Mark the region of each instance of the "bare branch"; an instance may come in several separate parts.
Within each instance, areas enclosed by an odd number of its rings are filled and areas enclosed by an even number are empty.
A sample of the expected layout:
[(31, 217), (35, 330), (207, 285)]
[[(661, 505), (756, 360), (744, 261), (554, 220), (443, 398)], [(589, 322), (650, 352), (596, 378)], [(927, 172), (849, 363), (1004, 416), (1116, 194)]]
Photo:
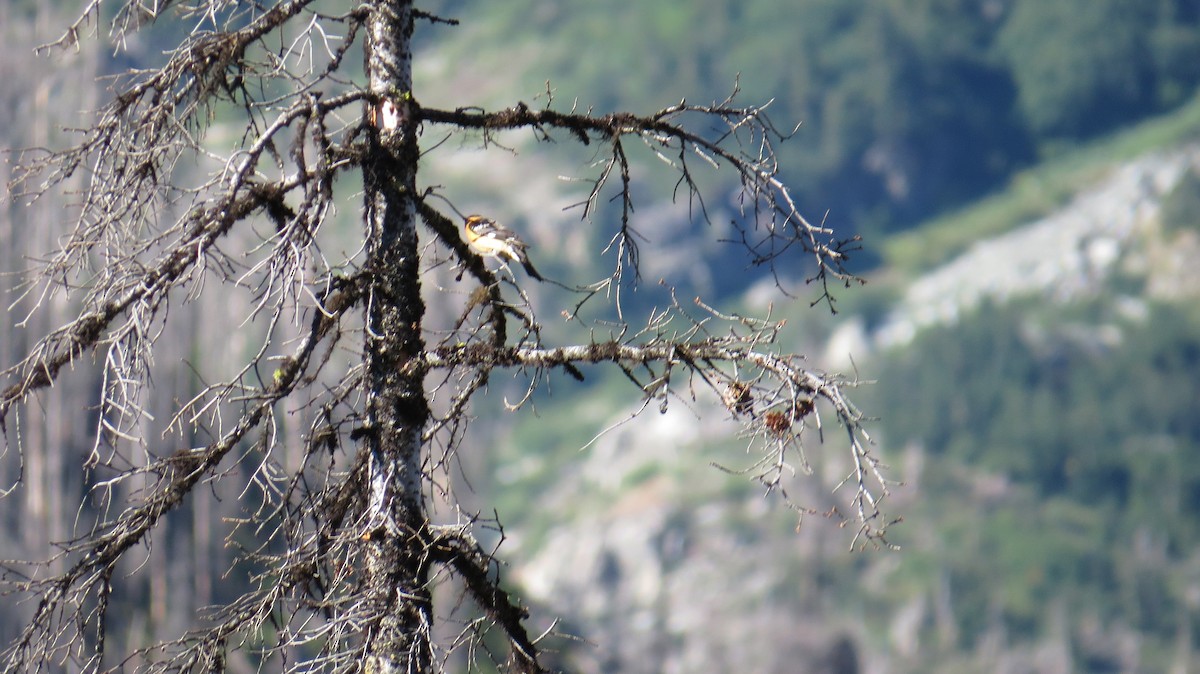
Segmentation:
[[(813, 224), (803, 217), (789, 190), (779, 179), (774, 144), (788, 137), (778, 131), (765, 112), (767, 106), (735, 107), (732, 94), (725, 102), (709, 106), (692, 105), (682, 102), (645, 117), (622, 112), (599, 116), (532, 109), (523, 104), (494, 113), (461, 109), (450, 111), (421, 108), (418, 115), (424, 121), (482, 130), (487, 134), (504, 129), (527, 127), (547, 136), (547, 129), (562, 129), (589, 143), (593, 139), (610, 144), (612, 158), (605, 163), (584, 204), (584, 217), (588, 218), (615, 169), (621, 178), (622, 225), (618, 241), (622, 255), (636, 269), (637, 246), (628, 220), (632, 210), (628, 165), (621, 137), (636, 136), (655, 154), (672, 153), (676, 158), (675, 166), (691, 197), (699, 199), (701, 193), (686, 160), (693, 155), (712, 165), (724, 164), (733, 168), (739, 175), (743, 192), (743, 222), (736, 223), (745, 234), (742, 241), (750, 253), (753, 265), (770, 265), (796, 247), (809, 254), (816, 270), (809, 280), (821, 282), (827, 301), (829, 279), (845, 283), (859, 280), (846, 269), (847, 253), (855, 248), (857, 239), (839, 240), (830, 228)], [(725, 132), (712, 140), (687, 129), (689, 117), (723, 123)]]

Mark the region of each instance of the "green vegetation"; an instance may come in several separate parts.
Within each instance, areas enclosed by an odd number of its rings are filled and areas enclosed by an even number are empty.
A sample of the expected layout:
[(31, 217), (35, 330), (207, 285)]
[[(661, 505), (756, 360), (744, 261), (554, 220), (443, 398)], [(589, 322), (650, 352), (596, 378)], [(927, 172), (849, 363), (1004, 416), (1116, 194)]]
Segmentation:
[(1193, 169), (1185, 173), (1179, 183), (1165, 199), (1162, 205), (1161, 221), (1165, 229), (1169, 231), (1183, 229), (1195, 230), (1200, 228), (1200, 173)]
[[(917, 520), (955, 540), (929, 558), (906, 559), (904, 563), (939, 567), (951, 580), (954, 615), (960, 618), (961, 646), (970, 647), (989, 628), (981, 619), (998, 609), (1010, 636), (1031, 638), (1051, 630), (1049, 606), (1059, 602), (1074, 612), (1114, 620), (1167, 644), (1177, 635), (1181, 596), (1174, 586), (1186, 575), (1200, 533), (1194, 515), (1200, 504), (1200, 421), (1194, 413), (1200, 390), (1200, 311), (1176, 306), (1152, 306), (1145, 320), (1122, 319), (1100, 302), (1067, 310), (1029, 306), (986, 307), (956, 327), (931, 330), (881, 363), (868, 408), (887, 410), (887, 444), (898, 447), (917, 442), (927, 456), (922, 481), (926, 498)], [(1000, 487), (983, 499), (966, 476), (988, 477)]]
[[(1016, 174), (1006, 188), (967, 207), (936, 217), (912, 230), (891, 236), (878, 244), (886, 266), (911, 277), (962, 252), (975, 241), (1004, 233), (1064, 206), (1079, 191), (1092, 184), (1115, 164), (1161, 148), (1177, 147), (1200, 137), (1200, 97), (1195, 97), (1186, 105), (1174, 111), (1069, 150)], [(1180, 199), (1185, 199), (1189, 189), (1184, 185), (1179, 190)]]
[[(772, 99), (772, 115), (785, 129), (802, 122), (782, 167), (808, 213), (830, 212), (831, 225), (875, 239), (953, 209), (1011, 182), (1015, 171), (1142, 118), (1171, 109), (1192, 98), (1200, 77), (1200, 9), (1193, 0), (1080, 0), (979, 3), (956, 0), (817, 0), (801, 3), (694, 0), (541, 3), (533, 0), (489, 3), (445, 1), (443, 9), (472, 17), (471, 38), (452, 48), (451, 60), (477, 72), (478, 80), (518, 77), (527, 98), (554, 86), (557, 106), (578, 103), (604, 111), (616, 108), (652, 109), (676, 103), (685, 95), (695, 102), (721, 100), (739, 80), (746, 104)], [(1031, 208), (1014, 209), (1005, 218), (1039, 213), (1070, 187), (1053, 184), (1025, 187)]]

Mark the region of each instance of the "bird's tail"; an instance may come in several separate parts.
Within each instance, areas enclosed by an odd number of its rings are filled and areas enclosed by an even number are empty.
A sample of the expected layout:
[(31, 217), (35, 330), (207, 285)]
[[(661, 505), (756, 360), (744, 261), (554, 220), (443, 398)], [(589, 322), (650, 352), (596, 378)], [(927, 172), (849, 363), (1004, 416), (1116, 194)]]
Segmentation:
[(526, 272), (529, 276), (539, 281), (545, 281), (545, 279), (535, 268), (530, 261), (527, 255), (521, 255), (520, 261)]

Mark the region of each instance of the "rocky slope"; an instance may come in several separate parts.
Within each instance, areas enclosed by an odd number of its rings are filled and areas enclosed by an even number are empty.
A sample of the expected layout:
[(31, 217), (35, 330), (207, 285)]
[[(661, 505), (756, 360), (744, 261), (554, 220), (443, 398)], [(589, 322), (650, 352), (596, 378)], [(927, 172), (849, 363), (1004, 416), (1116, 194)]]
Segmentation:
[(1195, 282), (1196, 265), (1176, 256), (1161, 257), (1158, 216), (1163, 199), (1190, 169), (1200, 168), (1200, 144), (1166, 152), (1155, 152), (1113, 169), (1108, 177), (1078, 196), (1070, 205), (1042, 219), (1001, 236), (977, 242), (968, 252), (919, 278), (909, 286), (901, 301), (873, 336), (878, 346), (904, 345), (920, 328), (954, 322), (960, 315), (987, 300), (1001, 302), (1022, 295), (1038, 294), (1061, 301), (1096, 291), (1112, 274), (1123, 271), (1149, 278), (1151, 291), (1167, 295)]

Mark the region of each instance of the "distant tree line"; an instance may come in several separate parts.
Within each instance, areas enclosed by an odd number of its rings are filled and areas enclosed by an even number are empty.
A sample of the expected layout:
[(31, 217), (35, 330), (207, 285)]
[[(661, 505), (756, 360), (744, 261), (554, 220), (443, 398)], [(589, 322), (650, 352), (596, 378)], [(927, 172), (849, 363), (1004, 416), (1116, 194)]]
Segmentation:
[[(802, 124), (795, 142), (806, 149), (789, 153), (785, 168), (811, 209), (830, 210), (830, 224), (868, 235), (905, 227), (1001, 186), (1014, 171), (1047, 154), (1190, 100), (1200, 79), (1200, 3), (1195, 0), (819, 0), (744, 3), (740, 0), (673, 0), (655, 3), (628, 3), (632, 11), (620, 12), (607, 3), (552, 8), (528, 1), (490, 4), (491, 29), (506, 36), (492, 46), (518, 55), (530, 34), (563, 36), (560, 44), (537, 43), (537, 54), (566, 50), (575, 58), (540, 59), (520, 68), (530, 90), (548, 79), (564, 97), (587, 93), (582, 103), (608, 109), (642, 99), (658, 104), (680, 96), (719, 98), (735, 76), (752, 96), (775, 96), (774, 114)], [(603, 51), (577, 51), (577, 45), (604, 45)], [(749, 67), (772, 62), (776, 68)]]
[[(430, 10), (446, 15), (473, 14), (476, 33), (458, 45), (438, 44), (459, 71), (486, 75), (494, 62), (508, 64), (500, 74), (522, 80), (516, 89), (531, 99), (549, 83), (557, 96), (603, 112), (628, 107), (658, 108), (685, 97), (698, 104), (723, 99), (735, 77), (749, 96), (772, 99), (775, 118), (801, 124), (781, 167), (803, 203), (843, 233), (872, 237), (903, 229), (1003, 186), (1014, 172), (1046, 156), (1191, 100), (1200, 81), (1200, 0), (810, 0), (806, 1), (668, 0), (661, 2), (561, 3), (430, 0)], [(171, 28), (153, 29), (102, 69), (111, 72), (144, 65), (129, 61), (143, 56), (150, 63), (179, 40)], [(8, 11), (10, 22), (30, 18), (36, 3), (15, 3)], [(467, 96), (486, 97), (487, 87)]]
[(1027, 306), (986, 307), (956, 326), (929, 330), (910, 347), (886, 357), (868, 394), (872, 408), (886, 410), (888, 446), (916, 446), (928, 458), (920, 480), (934, 528), (956, 544), (939, 553), (918, 549), (906, 564), (935, 566), (946, 577), (962, 647), (977, 643), (985, 631), (1001, 625), (1014, 640), (1045, 634), (1054, 616), (1047, 606), (1067, 606), (1071, 616), (1093, 616), (1144, 636), (1147, 653), (1171, 653), (1176, 639), (1200, 636), (1181, 616), (1187, 614), (1195, 547), (1200, 540), (1195, 514), (1200, 507), (1200, 423), (1194, 408), (1200, 392), (1200, 313), (1182, 306), (1149, 304), (1143, 318), (1123, 317), (1110, 303), (1099, 301), (1050, 314)]

